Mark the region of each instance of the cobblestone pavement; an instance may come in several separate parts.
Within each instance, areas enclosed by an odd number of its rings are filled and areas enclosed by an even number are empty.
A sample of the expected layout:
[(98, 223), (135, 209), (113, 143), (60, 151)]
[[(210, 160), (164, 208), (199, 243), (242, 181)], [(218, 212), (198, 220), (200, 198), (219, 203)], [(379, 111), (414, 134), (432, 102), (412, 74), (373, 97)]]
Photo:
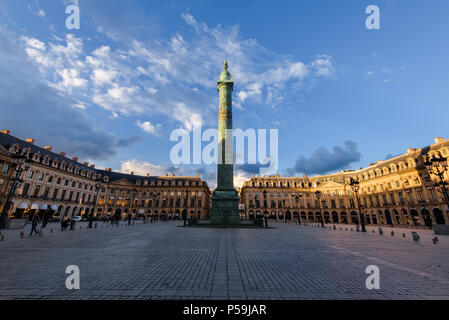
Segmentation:
[[(336, 230), (279, 223), (270, 223), (274, 228), (266, 229), (180, 228), (180, 222), (159, 222), (154, 224), (141, 224), (132, 226), (108, 227), (100, 223), (97, 229), (86, 229), (84, 224), (81, 230), (61, 232), (50, 226), (42, 237), (36, 236), (20, 238), (18, 230), (7, 230), (5, 241), (0, 242), (0, 299), (285, 299), (449, 299), (449, 237), (440, 235), (437, 245), (430, 240), (430, 233), (423, 230), (417, 231), (424, 235), (419, 243), (411, 239), (410, 230), (404, 230), (407, 238), (402, 238), (402, 233), (380, 235), (369, 232), (364, 234), (353, 231), (345, 225), (340, 232), (338, 225)], [(76, 265), (80, 268), (81, 290), (69, 290), (65, 288), (65, 270), (68, 265)], [(380, 290), (366, 290), (365, 282), (368, 275), (364, 271), (368, 265), (377, 265), (380, 269)]]

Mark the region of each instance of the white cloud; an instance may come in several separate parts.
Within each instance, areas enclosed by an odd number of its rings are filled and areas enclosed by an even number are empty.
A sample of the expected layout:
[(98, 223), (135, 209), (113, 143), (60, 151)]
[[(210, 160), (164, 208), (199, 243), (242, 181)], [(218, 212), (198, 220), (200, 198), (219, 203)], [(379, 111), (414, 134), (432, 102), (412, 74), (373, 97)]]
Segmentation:
[(189, 109), (187, 107), (184, 103), (177, 103), (175, 109), (175, 111), (173, 115), (175, 119), (183, 123), (184, 127), (189, 131), (193, 130), (193, 128), (200, 127), (202, 124), (202, 118), (200, 114), (193, 112)]
[(148, 121), (142, 122), (138, 120), (136, 123), (142, 130), (148, 133), (150, 133), (155, 135), (159, 135), (158, 131), (161, 127), (163, 125), (159, 124), (156, 124), (156, 126), (152, 124)]
[[(37, 39), (23, 37), (24, 49), (30, 58), (37, 66), (51, 86), (59, 90), (70, 94), (84, 105), (95, 104), (110, 112), (113, 117), (140, 115), (150, 116), (163, 115), (174, 120), (189, 130), (201, 124), (208, 125), (216, 125), (216, 108), (217, 98), (215, 88), (223, 59), (227, 59), (238, 90), (235, 100), (235, 107), (243, 110), (244, 104), (265, 102), (267, 108), (280, 104), (284, 99), (289, 97), (289, 91), (298, 89), (304, 81), (321, 77), (330, 77), (336, 72), (331, 57), (327, 55), (319, 55), (307, 64), (291, 56), (270, 52), (253, 39), (242, 38), (238, 26), (224, 27), (220, 25), (210, 27), (188, 14), (182, 14), (185, 23), (195, 31), (195, 36), (187, 38), (181, 33), (177, 33), (168, 39), (157, 38), (140, 41), (130, 35), (126, 40), (116, 44), (114, 51), (110, 46), (101, 45), (90, 52), (84, 52), (84, 45), (81, 39), (69, 33), (63, 41), (44, 43)], [(107, 25), (98, 25), (100, 32), (108, 33)], [(121, 41), (119, 37), (114, 41)]]
[(105, 84), (112, 83), (114, 78), (117, 76), (117, 72), (113, 70), (94, 69), (91, 78), (97, 85), (101, 85)]
[(74, 87), (81, 87), (86, 85), (88, 81), (79, 77), (79, 73), (77, 69), (64, 69), (59, 71), (58, 72), (58, 73), (62, 79), (62, 81), (60, 84), (66, 88), (70, 89)]
[(243, 171), (239, 170), (236, 170), (234, 173), (234, 186), (238, 188), (241, 188), (245, 182), (251, 179), (252, 175)]
[(146, 176), (148, 173), (152, 176), (164, 176), (169, 170), (168, 166), (162, 165), (153, 164), (149, 162), (145, 161), (140, 161), (134, 159), (121, 162), (121, 166), (120, 171), (124, 173), (129, 173), (133, 172), (138, 175)]

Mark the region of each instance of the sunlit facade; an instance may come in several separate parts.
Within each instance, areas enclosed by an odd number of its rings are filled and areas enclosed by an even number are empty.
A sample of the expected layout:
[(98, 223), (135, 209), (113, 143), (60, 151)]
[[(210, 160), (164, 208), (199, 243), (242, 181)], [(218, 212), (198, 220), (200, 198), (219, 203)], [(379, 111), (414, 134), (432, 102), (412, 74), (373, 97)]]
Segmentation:
[(126, 218), (130, 213), (135, 217), (152, 217), (162, 219), (170, 219), (181, 218), (184, 212), (188, 217), (201, 218), (210, 218), (210, 191), (206, 182), (197, 177), (156, 176), (142, 176), (115, 172), (109, 169), (103, 170), (96, 169), (94, 165), (87, 162), (80, 163), (78, 158), (68, 158), (64, 152), (54, 153), (51, 146), (39, 147), (32, 138), (24, 140), (15, 137), (7, 130), (2, 130), (0, 134), (0, 164), (1, 200), (0, 207), (4, 206), (9, 191), (7, 187), (10, 183), (13, 167), (10, 161), (12, 155), (23, 155), (29, 160), (29, 168), (21, 174), (21, 180), (13, 191), (8, 215), (13, 218), (22, 218), (29, 217), (36, 212), (42, 215), (48, 210), (56, 217), (87, 216), (94, 210), (94, 216), (118, 215)]
[[(244, 213), (247, 219), (252, 219), (266, 215), (271, 219), (293, 221), (299, 218), (305, 222), (320, 222), (322, 218), (325, 223), (358, 224), (361, 220), (360, 211), (364, 216), (367, 225), (386, 225), (399, 226), (430, 227), (434, 224), (449, 224), (448, 208), (442, 192), (435, 185), (436, 177), (430, 175), (424, 166), (425, 156), (439, 153), (445, 157), (449, 157), (449, 141), (442, 138), (436, 138), (434, 144), (420, 149), (408, 149), (406, 153), (385, 161), (379, 161), (359, 170), (349, 170), (332, 174), (309, 177), (282, 177), (278, 176), (262, 177), (254, 177), (249, 181), (245, 182), (240, 192), (241, 202), (244, 207)], [(358, 179), (359, 184), (358, 198), (354, 193), (350, 185), (350, 178)], [(321, 192), (319, 200), (315, 195), (316, 190)], [(449, 181), (447, 171), (444, 177), (445, 181)]]

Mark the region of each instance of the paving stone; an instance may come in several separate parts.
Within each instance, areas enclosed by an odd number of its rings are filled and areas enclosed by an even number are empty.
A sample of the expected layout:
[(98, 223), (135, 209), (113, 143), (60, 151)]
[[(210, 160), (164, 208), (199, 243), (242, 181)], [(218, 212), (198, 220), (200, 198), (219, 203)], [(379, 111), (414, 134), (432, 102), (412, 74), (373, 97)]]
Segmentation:
[[(94, 230), (83, 229), (71, 232), (61, 232), (54, 228), (55, 232), (44, 237), (23, 238), (7, 236), (8, 241), (0, 242), (0, 299), (143, 299), (252, 299), (398, 299), (402, 300), (437, 299), (447, 300), (449, 296), (449, 236), (441, 236), (437, 247), (430, 241), (414, 242), (407, 238), (397, 237), (381, 237), (371, 233), (363, 234), (277, 223), (271, 223), (272, 229), (213, 229), (177, 228), (180, 222), (166, 222), (157, 224), (137, 225), (133, 228), (98, 228)], [(67, 275), (65, 271), (68, 265), (77, 265), (80, 269), (81, 290), (66, 290), (65, 285)], [(367, 290), (364, 284), (368, 275), (365, 271), (368, 265), (377, 265), (380, 269), (380, 290)], [(425, 230), (419, 230), (422, 239), (430, 239), (431, 234)]]

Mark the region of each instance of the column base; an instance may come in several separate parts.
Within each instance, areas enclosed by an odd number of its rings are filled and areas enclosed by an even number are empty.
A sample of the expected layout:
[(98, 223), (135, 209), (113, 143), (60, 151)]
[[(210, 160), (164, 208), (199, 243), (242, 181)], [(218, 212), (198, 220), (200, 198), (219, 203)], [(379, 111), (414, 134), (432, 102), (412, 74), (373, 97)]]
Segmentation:
[(239, 197), (237, 191), (233, 190), (215, 190), (212, 196), (212, 211), (211, 224), (218, 225), (241, 225), (241, 220), (239, 212)]

